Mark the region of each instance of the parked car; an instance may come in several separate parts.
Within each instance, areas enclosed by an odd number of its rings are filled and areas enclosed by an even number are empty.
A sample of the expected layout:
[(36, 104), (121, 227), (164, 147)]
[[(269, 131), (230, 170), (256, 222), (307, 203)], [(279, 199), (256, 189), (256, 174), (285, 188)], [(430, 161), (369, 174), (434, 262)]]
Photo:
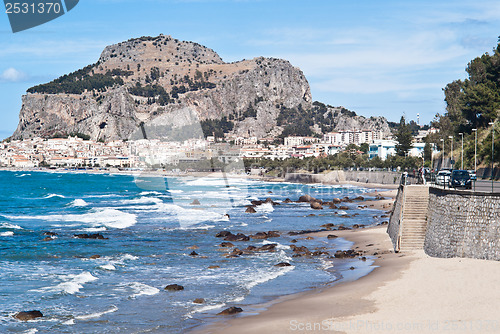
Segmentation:
[(472, 182), (471, 177), (468, 171), (466, 170), (453, 170), (451, 174), (450, 181), (450, 186), (457, 188), (461, 187), (467, 189), (471, 189), (472, 187)]
[(472, 170), (468, 170), (470, 177), (472, 181), (476, 181), (477, 180), (476, 171)]
[(445, 185), (449, 184), (450, 177), (451, 173), (449, 170), (440, 170), (436, 176), (436, 185)]

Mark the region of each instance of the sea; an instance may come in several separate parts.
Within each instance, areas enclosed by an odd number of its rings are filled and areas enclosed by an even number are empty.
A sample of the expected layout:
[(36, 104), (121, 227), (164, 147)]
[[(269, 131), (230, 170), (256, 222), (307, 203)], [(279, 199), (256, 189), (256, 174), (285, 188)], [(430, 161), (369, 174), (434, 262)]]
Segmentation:
[[(369, 190), (361, 187), (269, 182), (248, 179), (244, 176), (218, 177), (167, 177), (143, 174), (93, 174), (77, 172), (22, 172), (0, 171), (0, 333), (184, 333), (196, 327), (221, 319), (216, 313), (234, 305), (245, 310), (237, 316), (244, 316), (262, 311), (262, 305), (279, 297), (333, 284), (340, 281), (361, 277), (373, 269), (373, 258), (363, 262), (358, 258), (343, 260), (330, 256), (294, 257), (290, 245), (305, 246), (312, 250), (325, 250), (332, 254), (337, 250), (347, 250), (353, 245), (345, 239), (309, 238), (289, 232), (322, 229), (321, 225), (331, 223), (348, 227), (355, 224), (374, 225), (382, 222), (382, 211), (366, 208), (358, 208), (359, 202), (345, 203), (349, 210), (328, 209), (314, 210), (306, 203), (282, 203), (287, 197), (293, 201), (306, 194), (326, 201), (336, 197), (355, 197)], [(215, 236), (220, 230), (248, 235), (266, 231), (279, 231), (281, 237), (232, 243), (241, 250), (252, 244), (257, 247), (272, 243), (276, 244), (276, 251), (255, 253), (232, 258), (226, 257), (228, 249), (219, 246), (223, 240)], [(12, 318), (18, 311), (40, 310), (44, 316), (33, 321), (22, 322)], [(266, 203), (256, 207), (256, 213), (245, 213), (252, 200), (264, 200), (268, 198), (279, 204)], [(100, 234), (104, 239), (76, 239), (75, 234)], [(178, 284), (185, 288), (180, 291), (165, 291), (165, 285)], [(202, 297), (205, 303), (197, 304), (192, 301)], [(288, 262), (291, 266), (277, 267), (280, 262)]]

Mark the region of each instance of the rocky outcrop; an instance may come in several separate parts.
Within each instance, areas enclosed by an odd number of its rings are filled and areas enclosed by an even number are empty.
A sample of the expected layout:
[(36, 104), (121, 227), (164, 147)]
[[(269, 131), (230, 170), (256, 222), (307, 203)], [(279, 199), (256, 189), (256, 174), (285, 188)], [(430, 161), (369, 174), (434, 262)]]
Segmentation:
[[(143, 139), (143, 128), (149, 139), (162, 137), (176, 140), (183, 127), (197, 125), (188, 132), (197, 136), (211, 135), (211, 129), (200, 126), (200, 122), (211, 120), (224, 120), (227, 126), (223, 132), (245, 137), (257, 137), (278, 136), (285, 127), (277, 120), (292, 109), (299, 113), (305, 110), (313, 110), (313, 106), (309, 84), (301, 70), (293, 66), (286, 60), (262, 57), (230, 63), (225, 63), (215, 51), (193, 42), (180, 41), (169, 36), (160, 35), (156, 37), (141, 37), (106, 47), (96, 63), (48, 83), (30, 88), (23, 98), (19, 124), (13, 135), (14, 139), (28, 138), (36, 136), (47, 137), (81, 133), (95, 140)], [(327, 106), (324, 110), (317, 111), (319, 121), (325, 120), (337, 130), (348, 129), (373, 129), (390, 131), (384, 118), (366, 118), (353, 115), (340, 109)], [(321, 127), (316, 124), (310, 129), (321, 132)], [(335, 115), (332, 120), (328, 113)]]
[(21, 321), (28, 321), (33, 320), (38, 318), (43, 317), (43, 315), (40, 311), (36, 310), (31, 310), (33, 311), (25, 311), (19, 312), (14, 315), (14, 319), (15, 318)]
[(239, 313), (244, 311), (241, 308), (237, 307), (230, 307), (218, 313), (218, 315), (231, 315)]
[[(176, 40), (169, 36), (161, 35), (157, 37), (142, 37), (106, 47), (102, 53), (97, 63), (47, 84), (30, 88), (28, 94), (24, 96), (19, 125), (14, 134), (13, 138), (27, 138), (33, 136), (50, 136), (57, 134), (83, 133), (94, 139), (112, 140), (129, 138), (142, 122), (154, 138), (157, 126), (182, 126), (183, 117), (171, 117), (181, 114), (189, 115), (188, 122), (227, 117), (234, 122), (233, 133), (245, 136), (264, 136), (275, 131), (276, 121), (282, 105), (287, 108), (310, 107), (312, 102), (309, 85), (303, 73), (285, 60), (263, 57), (231, 63), (226, 63), (212, 50), (196, 43)], [(99, 74), (108, 79), (109, 83), (88, 84), (81, 90), (75, 89), (74, 85), (83, 84), (86, 78), (98, 78)], [(143, 89), (150, 87), (157, 89), (151, 93)], [(159, 91), (158, 87), (164, 88), (164, 95)]]
[(169, 291), (179, 291), (184, 290), (184, 287), (180, 285), (176, 284), (169, 284), (171, 285), (167, 285), (164, 289), (164, 290)]

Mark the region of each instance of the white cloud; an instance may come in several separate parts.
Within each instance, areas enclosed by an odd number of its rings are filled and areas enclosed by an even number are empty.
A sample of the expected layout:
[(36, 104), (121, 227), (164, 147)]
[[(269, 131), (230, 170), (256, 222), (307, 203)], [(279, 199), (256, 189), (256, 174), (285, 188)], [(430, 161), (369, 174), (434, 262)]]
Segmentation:
[(0, 79), (3, 81), (12, 82), (17, 82), (22, 81), (28, 78), (28, 76), (23, 72), (12, 67), (7, 69), (0, 75)]

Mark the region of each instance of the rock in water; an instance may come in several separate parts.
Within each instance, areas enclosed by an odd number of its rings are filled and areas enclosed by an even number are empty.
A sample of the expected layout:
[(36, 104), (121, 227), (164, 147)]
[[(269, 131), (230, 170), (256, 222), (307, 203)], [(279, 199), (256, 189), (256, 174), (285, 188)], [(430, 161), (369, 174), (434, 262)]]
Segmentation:
[(275, 267), (284, 267), (291, 266), (291, 264), (286, 262), (282, 262), (277, 264), (276, 263)]
[(244, 311), (242, 309), (238, 307), (231, 307), (224, 310), (217, 314), (220, 315), (231, 315), (236, 314)]
[(303, 195), (299, 198), (298, 202), (311, 202), (316, 201), (316, 198), (313, 197), (309, 195)]
[(323, 209), (322, 205), (318, 202), (314, 202), (316, 201), (312, 202), (311, 201), (310, 206), (311, 208), (317, 210), (321, 210)]
[(194, 199), (190, 204), (191, 205), (200, 205), (200, 203), (198, 199)]
[(36, 310), (31, 310), (33, 311), (25, 311), (19, 312), (13, 316), (15, 318), (21, 321), (26, 321), (33, 320), (37, 318), (43, 317), (43, 315), (40, 311)]
[(205, 299), (201, 298), (197, 298), (192, 302), (196, 304), (201, 304), (205, 303)]
[(164, 290), (171, 291), (179, 291), (184, 290), (184, 287), (180, 285), (176, 284), (170, 284), (172, 285), (167, 285), (164, 289)]
[(249, 208), (248, 206), (245, 212), (248, 213), (256, 213), (256, 211), (253, 207), (249, 206)]

